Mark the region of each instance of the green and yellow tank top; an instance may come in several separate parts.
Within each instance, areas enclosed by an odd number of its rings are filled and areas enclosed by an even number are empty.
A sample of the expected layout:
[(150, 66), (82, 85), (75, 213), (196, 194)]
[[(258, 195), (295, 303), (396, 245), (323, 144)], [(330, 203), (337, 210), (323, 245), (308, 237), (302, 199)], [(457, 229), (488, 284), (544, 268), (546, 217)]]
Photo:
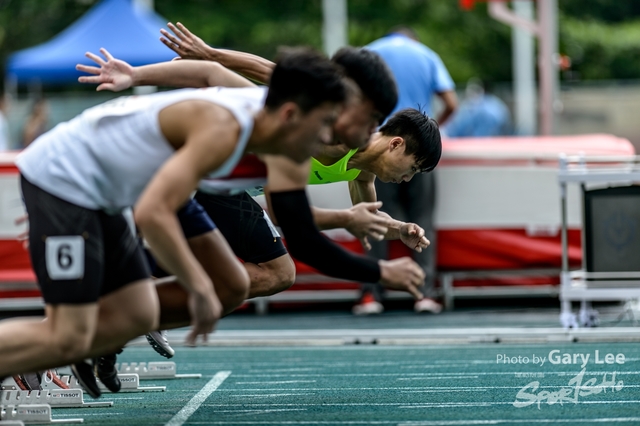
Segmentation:
[(308, 182), (310, 185), (331, 183), (345, 181), (352, 181), (359, 175), (361, 171), (357, 169), (353, 169), (347, 170), (347, 164), (349, 160), (359, 149), (352, 149), (343, 157), (332, 165), (326, 166), (321, 163), (314, 158), (311, 159), (312, 164), (310, 177)]

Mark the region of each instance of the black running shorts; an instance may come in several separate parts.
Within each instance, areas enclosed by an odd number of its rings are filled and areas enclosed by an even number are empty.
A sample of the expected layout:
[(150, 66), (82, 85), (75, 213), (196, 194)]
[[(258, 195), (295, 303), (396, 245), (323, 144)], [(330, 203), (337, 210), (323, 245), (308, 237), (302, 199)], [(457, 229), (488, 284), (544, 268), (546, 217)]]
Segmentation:
[(270, 261), (288, 253), (279, 235), (270, 220), (266, 217), (263, 209), (250, 195), (245, 192), (237, 195), (229, 196), (213, 195), (198, 191), (194, 198), (205, 210), (229, 243), (235, 254), (244, 261), (256, 264)]
[(32, 263), (44, 299), (47, 304), (75, 304), (96, 303), (100, 297), (117, 290), (133, 282), (150, 277), (150, 272), (139, 243), (132, 233), (129, 225), (122, 214), (110, 215), (102, 211), (89, 210), (62, 200), (39, 188), (21, 177), (22, 191), (29, 219), (29, 247)]

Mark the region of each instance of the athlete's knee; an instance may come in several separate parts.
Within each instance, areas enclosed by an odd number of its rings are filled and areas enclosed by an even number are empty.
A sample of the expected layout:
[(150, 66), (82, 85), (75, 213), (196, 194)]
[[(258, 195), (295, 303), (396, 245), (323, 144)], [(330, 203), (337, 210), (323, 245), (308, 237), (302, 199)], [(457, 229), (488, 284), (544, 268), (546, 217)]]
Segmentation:
[(143, 335), (158, 328), (160, 312), (158, 300), (156, 298), (152, 298), (140, 304), (140, 308), (131, 311), (127, 313), (128, 323), (128, 328), (133, 337)]
[(82, 359), (89, 353), (93, 339), (93, 333), (88, 330), (81, 330), (69, 328), (64, 330), (50, 334), (45, 343), (48, 348), (47, 353), (53, 358), (63, 363), (72, 363)]
[(235, 273), (233, 277), (226, 282), (223, 288), (218, 287), (216, 290), (224, 307), (225, 314), (227, 314), (234, 310), (244, 302), (249, 297), (250, 283), (251, 283), (249, 275), (245, 268), (240, 268), (240, 270)]
[(261, 269), (265, 272), (263, 276), (264, 281), (260, 287), (262, 288), (262, 296), (266, 296), (276, 294), (289, 288), (295, 283), (295, 266), (289, 255), (284, 258), (280, 258), (273, 261), (260, 264)]
[(276, 277), (275, 281), (270, 289), (270, 295), (278, 293), (286, 290), (290, 288), (294, 284), (295, 280), (295, 269), (290, 270), (280, 270)]
[[(160, 311), (158, 299), (153, 285), (150, 281), (148, 287), (138, 287), (134, 292), (123, 295), (119, 295), (103, 302), (101, 306), (101, 314), (100, 318), (101, 324), (118, 324), (117, 328), (119, 337), (123, 339), (129, 339), (146, 334), (150, 331), (157, 329), (159, 322)], [(132, 304), (122, 298), (135, 298), (136, 303)]]

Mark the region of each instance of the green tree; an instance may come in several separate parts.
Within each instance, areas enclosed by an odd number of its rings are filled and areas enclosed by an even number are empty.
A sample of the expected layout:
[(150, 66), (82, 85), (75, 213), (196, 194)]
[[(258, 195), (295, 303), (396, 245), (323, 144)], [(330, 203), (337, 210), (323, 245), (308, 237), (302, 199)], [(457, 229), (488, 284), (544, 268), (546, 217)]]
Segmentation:
[[(349, 41), (351, 45), (362, 46), (386, 34), (391, 27), (402, 24), (413, 27), (422, 41), (440, 55), (456, 81), (462, 82), (473, 76), (488, 80), (507, 81), (511, 79), (511, 51), (510, 28), (488, 17), (486, 3), (478, 3), (472, 11), (463, 11), (456, 0), (348, 0), (349, 26)], [(279, 45), (307, 45), (320, 49), (322, 45), (321, 33), (322, 23), (321, 0), (155, 0), (156, 11), (172, 22), (180, 21), (211, 45), (247, 51), (273, 59)], [(576, 71), (585, 79), (639, 78), (640, 71), (640, 2), (633, 0), (559, 0), (560, 16), (560, 51), (572, 57)], [(95, 4), (97, 0), (0, 0), (0, 66), (5, 69), (8, 56), (13, 52), (45, 42), (63, 30)]]

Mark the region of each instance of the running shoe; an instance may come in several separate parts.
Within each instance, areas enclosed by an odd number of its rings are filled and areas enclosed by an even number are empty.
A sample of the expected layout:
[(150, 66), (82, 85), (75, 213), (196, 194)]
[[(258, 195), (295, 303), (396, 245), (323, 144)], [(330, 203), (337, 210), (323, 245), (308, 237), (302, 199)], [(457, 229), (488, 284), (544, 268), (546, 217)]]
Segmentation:
[(414, 307), (414, 312), (420, 313), (429, 312), (433, 314), (439, 314), (443, 308), (441, 304), (432, 299), (428, 298), (424, 298), (415, 302)]
[(108, 355), (97, 358), (96, 371), (97, 375), (101, 382), (112, 392), (119, 392), (121, 388), (121, 384), (116, 367), (117, 353)]
[(384, 311), (384, 307), (380, 302), (376, 301), (373, 295), (369, 293), (365, 293), (362, 298), (361, 301), (352, 308), (352, 313), (355, 315), (373, 315), (382, 313)]
[(171, 358), (175, 355), (175, 351), (170, 345), (166, 337), (166, 331), (162, 330), (163, 331), (153, 331), (147, 334), (146, 338), (148, 342), (157, 353), (166, 358)]
[(101, 391), (97, 383), (95, 375), (93, 366), (87, 362), (84, 361), (71, 365), (71, 369), (73, 374), (79, 383), (86, 392), (93, 398), (99, 398), (101, 395)]

